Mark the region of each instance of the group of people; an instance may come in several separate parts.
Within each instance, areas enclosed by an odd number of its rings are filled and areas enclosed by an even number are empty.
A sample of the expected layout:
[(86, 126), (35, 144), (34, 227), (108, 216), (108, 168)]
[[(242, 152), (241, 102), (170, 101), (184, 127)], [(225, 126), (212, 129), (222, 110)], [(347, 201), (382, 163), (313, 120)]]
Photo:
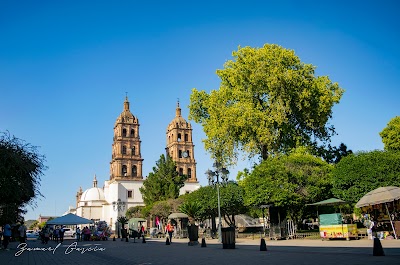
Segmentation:
[(79, 241), (89, 241), (92, 233), (90, 229), (86, 225), (82, 230), (82, 231), (78, 228), (77, 227), (76, 234), (76, 240)]
[[(0, 232), (0, 242), (1, 242), (3, 246), (3, 249), (8, 250), (9, 250), (8, 246), (13, 233), (12, 232), (11, 224), (7, 223)], [(20, 243), (25, 243), (27, 238), (26, 233), (27, 229), (23, 222), (22, 221), (18, 228), (17, 233), (18, 231), (18, 236)], [(3, 238), (2, 243), (1, 240), (1, 238)]]
[(41, 240), (42, 244), (47, 244), (49, 241), (51, 236), (52, 236), (50, 227), (46, 225), (47, 226), (45, 226), (41, 229), (39, 233)]
[(58, 243), (60, 241), (62, 243), (64, 239), (64, 232), (65, 234), (64, 226), (60, 227), (57, 226), (52, 232), (52, 236), (53, 240), (57, 242)]

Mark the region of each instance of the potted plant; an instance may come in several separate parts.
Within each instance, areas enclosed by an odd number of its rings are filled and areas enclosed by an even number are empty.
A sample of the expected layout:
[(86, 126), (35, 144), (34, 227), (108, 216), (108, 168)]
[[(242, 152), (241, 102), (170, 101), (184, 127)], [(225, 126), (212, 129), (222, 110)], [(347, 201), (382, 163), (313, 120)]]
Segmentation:
[(195, 223), (196, 220), (200, 219), (201, 204), (199, 202), (195, 201), (185, 201), (179, 208), (180, 211), (188, 215), (189, 222), (188, 231), (189, 237), (189, 241), (188, 245), (192, 246), (198, 244), (198, 227)]

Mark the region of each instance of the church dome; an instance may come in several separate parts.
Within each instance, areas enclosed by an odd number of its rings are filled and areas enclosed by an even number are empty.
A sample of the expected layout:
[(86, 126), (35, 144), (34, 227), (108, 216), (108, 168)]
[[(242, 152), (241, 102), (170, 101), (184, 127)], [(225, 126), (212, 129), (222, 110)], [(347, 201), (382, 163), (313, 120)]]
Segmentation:
[(89, 189), (88, 189), (83, 193), (81, 197), (81, 201), (104, 201), (105, 199), (104, 193), (102, 189), (97, 187), (93, 187)]
[(91, 201), (104, 201), (105, 199), (104, 193), (103, 189), (97, 187), (97, 183), (96, 174), (94, 177), (93, 183), (93, 187), (89, 189), (86, 190), (82, 195), (80, 201), (86, 202)]

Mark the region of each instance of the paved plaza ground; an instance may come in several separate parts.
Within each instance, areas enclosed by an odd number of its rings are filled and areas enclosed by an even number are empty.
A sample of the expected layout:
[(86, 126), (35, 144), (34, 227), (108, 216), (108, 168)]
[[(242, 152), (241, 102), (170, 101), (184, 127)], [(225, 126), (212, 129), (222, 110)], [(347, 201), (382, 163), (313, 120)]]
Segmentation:
[[(17, 242), (10, 243), (10, 251), (0, 250), (0, 264), (26, 264), (30, 265), (49, 264), (53, 265), (60, 264), (78, 264), (97, 265), (108, 264), (123, 265), (127, 264), (146, 265), (188, 264), (192, 265), (209, 264), (233, 265), (238, 264), (277, 264), (281, 265), (292, 264), (320, 264), (324, 265), (357, 264), (400, 264), (400, 240), (381, 240), (386, 256), (377, 257), (372, 255), (373, 247), (373, 242), (367, 239), (350, 241), (338, 241), (304, 240), (298, 239), (294, 240), (266, 241), (268, 250), (263, 252), (259, 250), (260, 239), (237, 239), (236, 249), (225, 249), (215, 240), (206, 240), (207, 247), (202, 248), (200, 244), (196, 246), (187, 246), (188, 239), (175, 239), (171, 245), (165, 245), (165, 239), (147, 239), (145, 244), (137, 239), (135, 244), (131, 238), (128, 243), (118, 238), (116, 241), (86, 242), (76, 242), (72, 240), (66, 240), (59, 247), (55, 242), (51, 242), (47, 245), (42, 245), (40, 241), (34, 240), (29, 240), (25, 251), (20, 250)], [(34, 249), (44, 247), (48, 248), (44, 250)]]

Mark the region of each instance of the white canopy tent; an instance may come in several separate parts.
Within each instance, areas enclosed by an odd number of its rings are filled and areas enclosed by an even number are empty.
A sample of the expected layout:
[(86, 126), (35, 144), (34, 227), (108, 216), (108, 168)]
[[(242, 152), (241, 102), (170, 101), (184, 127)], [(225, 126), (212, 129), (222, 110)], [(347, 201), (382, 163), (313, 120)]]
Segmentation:
[(94, 222), (94, 221), (89, 219), (83, 218), (74, 214), (70, 213), (69, 214), (53, 219), (47, 222), (48, 225), (69, 225), (88, 224), (93, 224)]

